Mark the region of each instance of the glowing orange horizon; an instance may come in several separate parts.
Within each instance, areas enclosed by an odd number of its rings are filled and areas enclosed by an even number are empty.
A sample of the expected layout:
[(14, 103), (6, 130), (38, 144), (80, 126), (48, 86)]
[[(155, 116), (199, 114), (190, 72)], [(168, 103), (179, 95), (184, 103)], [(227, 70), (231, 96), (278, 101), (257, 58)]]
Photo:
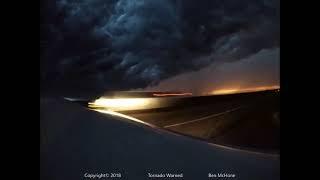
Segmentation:
[(280, 86), (261, 86), (263, 87), (246, 88), (238, 88), (240, 87), (234, 88), (228, 88), (215, 90), (211, 91), (210, 95), (211, 94), (216, 95), (231, 94), (242, 93), (251, 92), (255, 92), (269, 90), (275, 90), (280, 89)]

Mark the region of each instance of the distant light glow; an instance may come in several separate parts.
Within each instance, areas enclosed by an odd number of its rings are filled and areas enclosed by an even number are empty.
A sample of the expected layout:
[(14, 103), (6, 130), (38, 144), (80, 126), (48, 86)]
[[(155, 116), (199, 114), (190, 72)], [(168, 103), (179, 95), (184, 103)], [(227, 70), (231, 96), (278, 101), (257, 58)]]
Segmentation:
[(191, 93), (153, 93), (153, 96), (163, 97), (168, 96), (190, 96), (193, 94)]
[(227, 88), (223, 89), (213, 90), (210, 94), (214, 95), (231, 94), (241, 93), (250, 92), (255, 92), (269, 90), (276, 90), (280, 91), (280, 86), (264, 86), (262, 87), (246, 88)]

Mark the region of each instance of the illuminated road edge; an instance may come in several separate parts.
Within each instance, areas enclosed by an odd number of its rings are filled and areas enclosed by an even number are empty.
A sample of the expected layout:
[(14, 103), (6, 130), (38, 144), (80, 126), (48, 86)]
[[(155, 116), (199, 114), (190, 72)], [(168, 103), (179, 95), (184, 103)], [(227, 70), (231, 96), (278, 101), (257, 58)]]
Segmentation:
[(125, 118), (130, 120), (136, 122), (149, 126), (155, 128), (156, 128), (158, 127), (151, 124), (145, 122), (136, 118), (126, 115), (116, 112), (108, 110), (96, 109), (89, 109), (92, 110), (105, 114), (108, 114), (114, 116)]

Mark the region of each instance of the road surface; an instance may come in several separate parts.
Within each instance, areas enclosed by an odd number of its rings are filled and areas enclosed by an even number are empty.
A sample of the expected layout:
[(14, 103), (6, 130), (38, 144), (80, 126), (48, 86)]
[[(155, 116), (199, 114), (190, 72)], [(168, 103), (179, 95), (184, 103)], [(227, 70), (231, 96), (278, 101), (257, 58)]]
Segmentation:
[(121, 173), (122, 177), (118, 179), (149, 179), (147, 173), (183, 173), (183, 179), (208, 179), (208, 173), (224, 173), (235, 174), (235, 179), (244, 179), (275, 180), (280, 179), (279, 155), (259, 153), (244, 151), (217, 145), (211, 144), (164, 130), (160, 128), (154, 128), (119, 117), (100, 113), (89, 110), (79, 105), (61, 100), (46, 98), (40, 99), (41, 140), (40, 153), (41, 172), (40, 176), (42, 180), (51, 180), (55, 179), (64, 180), (75, 180), (84, 179), (85, 173)]

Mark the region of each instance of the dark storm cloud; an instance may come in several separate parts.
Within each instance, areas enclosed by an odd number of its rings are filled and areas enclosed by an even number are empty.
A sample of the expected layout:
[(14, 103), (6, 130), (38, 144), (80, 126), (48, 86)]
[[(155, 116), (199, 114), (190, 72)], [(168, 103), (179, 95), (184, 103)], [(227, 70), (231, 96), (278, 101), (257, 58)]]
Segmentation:
[(234, 61), (258, 52), (262, 49), (275, 47), (279, 46), (279, 1), (267, 1), (245, 0), (241, 1), (233, 0), (203, 0), (199, 1), (189, 0), (93, 0), (57, 0), (55, 1), (48, 1), (44, 9), (42, 30), (45, 34), (42, 41), (46, 44), (41, 57), (42, 64), (41, 77), (44, 82), (64, 87), (79, 88), (126, 89), (144, 87), (175, 75), (202, 68), (217, 60)]

